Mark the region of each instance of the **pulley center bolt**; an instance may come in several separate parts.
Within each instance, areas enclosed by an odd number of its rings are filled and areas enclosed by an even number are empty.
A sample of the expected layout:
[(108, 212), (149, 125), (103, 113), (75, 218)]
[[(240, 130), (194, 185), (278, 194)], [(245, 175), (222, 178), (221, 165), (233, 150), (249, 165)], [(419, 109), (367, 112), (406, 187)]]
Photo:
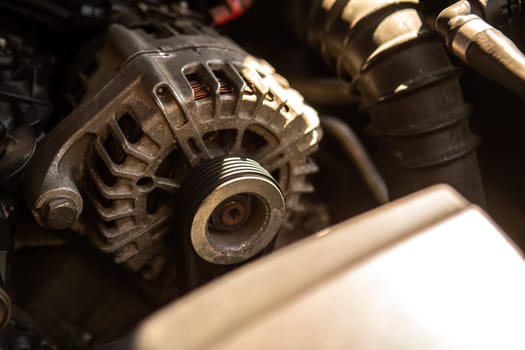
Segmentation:
[(233, 231), (243, 226), (249, 218), (251, 213), (251, 203), (250, 197), (241, 195), (236, 196), (232, 196), (220, 204), (214, 211), (212, 215), (212, 221), (213, 225), (217, 230), (224, 231)]
[(225, 206), (222, 210), (221, 215), (221, 220), (224, 225), (229, 226), (236, 226), (240, 224), (246, 216), (246, 209), (241, 203), (237, 202), (231, 202)]

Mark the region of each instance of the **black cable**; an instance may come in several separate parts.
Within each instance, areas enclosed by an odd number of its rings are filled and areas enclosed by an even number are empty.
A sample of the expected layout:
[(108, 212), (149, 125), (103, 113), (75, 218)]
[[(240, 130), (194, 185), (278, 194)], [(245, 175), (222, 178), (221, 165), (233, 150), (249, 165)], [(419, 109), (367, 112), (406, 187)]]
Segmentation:
[(333, 117), (323, 116), (320, 118), (323, 131), (334, 137), (341, 147), (344, 152), (353, 162), (357, 167), (361, 175), (379, 203), (383, 204), (388, 202), (389, 198), (388, 189), (384, 180), (377, 169), (357, 136), (347, 124), (340, 120)]

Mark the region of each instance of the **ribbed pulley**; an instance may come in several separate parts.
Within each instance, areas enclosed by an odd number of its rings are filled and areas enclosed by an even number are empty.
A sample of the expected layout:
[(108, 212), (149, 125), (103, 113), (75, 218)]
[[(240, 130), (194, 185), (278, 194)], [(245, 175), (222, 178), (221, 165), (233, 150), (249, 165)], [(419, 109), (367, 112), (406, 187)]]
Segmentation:
[(211, 263), (223, 265), (239, 263), (252, 257), (269, 245), (279, 231), (285, 216), (285, 207), (284, 196), (277, 182), (260, 164), (250, 158), (230, 156), (209, 160), (195, 169), (182, 184), (178, 197), (178, 208), (181, 212), (183, 220), (178, 225), (181, 229), (180, 234), (189, 235), (193, 249), (203, 259)]

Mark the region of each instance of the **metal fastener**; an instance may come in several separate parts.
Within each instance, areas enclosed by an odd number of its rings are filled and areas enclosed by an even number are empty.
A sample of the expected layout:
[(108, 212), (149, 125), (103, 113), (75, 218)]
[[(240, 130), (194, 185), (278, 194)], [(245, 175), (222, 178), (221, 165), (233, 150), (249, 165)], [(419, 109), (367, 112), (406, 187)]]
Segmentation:
[(49, 203), (42, 208), (42, 218), (45, 223), (52, 229), (61, 230), (66, 229), (72, 226), (76, 219), (78, 215), (78, 210), (74, 202), (68, 198), (59, 198), (51, 200)]

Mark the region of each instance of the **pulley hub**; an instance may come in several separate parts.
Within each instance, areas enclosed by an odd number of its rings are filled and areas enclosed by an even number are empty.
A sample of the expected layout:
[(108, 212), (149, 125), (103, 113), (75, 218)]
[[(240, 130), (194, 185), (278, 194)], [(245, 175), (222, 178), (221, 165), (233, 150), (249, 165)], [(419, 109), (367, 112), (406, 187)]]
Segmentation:
[(275, 179), (257, 162), (248, 158), (230, 156), (213, 159), (204, 163), (193, 172), (182, 185), (179, 200), (179, 207), (184, 213), (183, 234), (189, 234), (193, 248), (200, 257), (209, 262), (222, 265), (239, 263), (252, 257), (269, 245), (278, 232), (285, 217), (285, 204), (284, 195)]

